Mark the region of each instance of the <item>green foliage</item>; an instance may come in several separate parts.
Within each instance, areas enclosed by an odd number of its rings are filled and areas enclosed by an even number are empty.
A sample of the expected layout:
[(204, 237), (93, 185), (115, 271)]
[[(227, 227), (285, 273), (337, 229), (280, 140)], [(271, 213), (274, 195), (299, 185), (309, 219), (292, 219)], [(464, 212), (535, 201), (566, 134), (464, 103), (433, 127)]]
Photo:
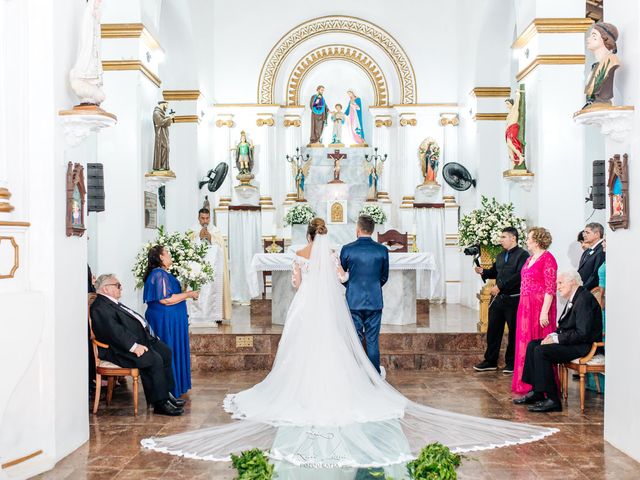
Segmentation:
[(449, 448), (439, 443), (433, 443), (426, 446), (420, 453), (417, 459), (407, 464), (407, 469), (411, 479), (416, 480), (453, 480), (457, 479), (456, 469), (460, 466), (462, 458), (460, 455), (452, 453)]
[(267, 458), (261, 450), (257, 449), (253, 449), (251, 450), (242, 452), (239, 456), (231, 455), (233, 467), (237, 470), (238, 474), (237, 480), (271, 480), (273, 477), (274, 466), (270, 464)]
[(304, 224), (309, 224), (316, 216), (315, 212), (307, 203), (303, 203), (294, 206), (285, 214), (284, 221), (285, 225)]

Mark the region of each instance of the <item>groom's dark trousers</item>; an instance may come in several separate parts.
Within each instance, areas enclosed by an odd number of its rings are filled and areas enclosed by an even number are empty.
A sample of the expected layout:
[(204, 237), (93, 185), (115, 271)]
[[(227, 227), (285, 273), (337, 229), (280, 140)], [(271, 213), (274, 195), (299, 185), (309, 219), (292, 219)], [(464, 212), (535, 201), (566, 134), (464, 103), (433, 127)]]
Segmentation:
[(382, 287), (387, 282), (389, 271), (389, 254), (387, 248), (368, 237), (361, 237), (354, 242), (344, 246), (341, 252), (340, 259), (342, 267), (350, 275), (345, 283), (346, 289), (346, 297), (355, 327), (361, 341), (365, 342), (368, 357), (378, 372), (380, 372), (379, 336), (383, 305)]

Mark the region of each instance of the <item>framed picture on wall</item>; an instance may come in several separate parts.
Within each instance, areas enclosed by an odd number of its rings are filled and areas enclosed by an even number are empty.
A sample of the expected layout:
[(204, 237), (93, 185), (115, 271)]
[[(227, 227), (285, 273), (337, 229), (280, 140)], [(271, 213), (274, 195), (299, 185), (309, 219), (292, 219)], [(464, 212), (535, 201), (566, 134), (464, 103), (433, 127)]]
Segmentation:
[(608, 184), (610, 204), (610, 214), (609, 225), (612, 230), (628, 228), (629, 220), (628, 209), (629, 211), (629, 203), (628, 160), (628, 155), (624, 154), (622, 160), (619, 154), (615, 154), (609, 161), (609, 169)]
[(86, 195), (86, 191), (84, 177), (84, 169), (82, 165), (77, 163), (73, 164), (69, 161), (66, 176), (66, 236), (83, 236), (86, 229), (84, 216)]
[(152, 192), (144, 191), (144, 216), (145, 228), (152, 229), (157, 229), (157, 194)]

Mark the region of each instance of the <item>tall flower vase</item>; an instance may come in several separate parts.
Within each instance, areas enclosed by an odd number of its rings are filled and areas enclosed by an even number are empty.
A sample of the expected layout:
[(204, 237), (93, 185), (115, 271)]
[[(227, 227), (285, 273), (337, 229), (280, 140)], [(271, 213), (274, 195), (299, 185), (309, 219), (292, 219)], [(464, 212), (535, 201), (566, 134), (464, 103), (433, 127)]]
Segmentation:
[[(492, 279), (488, 279), (477, 295), (479, 302), (479, 320), (477, 327), (478, 332), (486, 332), (488, 327), (488, 316), (489, 306), (492, 298), (490, 292), (496, 282)], [(480, 252), (480, 266), (485, 269), (490, 269), (495, 260), (495, 256), (491, 250), (481, 245)]]

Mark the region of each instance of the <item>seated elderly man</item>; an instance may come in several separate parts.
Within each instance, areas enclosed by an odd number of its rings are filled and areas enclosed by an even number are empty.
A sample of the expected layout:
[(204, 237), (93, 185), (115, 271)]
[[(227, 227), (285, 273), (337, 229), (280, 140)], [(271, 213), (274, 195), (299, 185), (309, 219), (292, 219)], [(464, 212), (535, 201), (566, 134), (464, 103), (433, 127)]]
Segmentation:
[(98, 277), (94, 285), (98, 294), (90, 309), (93, 330), (97, 340), (110, 345), (108, 349), (99, 348), (99, 357), (103, 359), (126, 368), (138, 368), (148, 403), (154, 405), (154, 413), (164, 415), (177, 416), (183, 413), (184, 400), (177, 399), (170, 393), (174, 386), (174, 379), (172, 369), (172, 353), (169, 347), (155, 336), (145, 318), (119, 302), (123, 286), (113, 274), (106, 274)]
[(586, 355), (591, 349), (593, 342), (601, 341), (602, 333), (602, 319), (601, 308), (593, 295), (583, 287), (581, 278), (577, 271), (559, 273), (557, 280), (558, 293), (568, 301), (558, 323), (557, 331), (550, 334), (544, 339), (531, 341), (527, 347), (522, 381), (533, 386), (533, 390), (523, 397), (514, 400), (515, 405), (531, 404), (528, 410), (534, 412), (562, 411), (562, 407), (553, 369), (554, 364), (564, 363)]

